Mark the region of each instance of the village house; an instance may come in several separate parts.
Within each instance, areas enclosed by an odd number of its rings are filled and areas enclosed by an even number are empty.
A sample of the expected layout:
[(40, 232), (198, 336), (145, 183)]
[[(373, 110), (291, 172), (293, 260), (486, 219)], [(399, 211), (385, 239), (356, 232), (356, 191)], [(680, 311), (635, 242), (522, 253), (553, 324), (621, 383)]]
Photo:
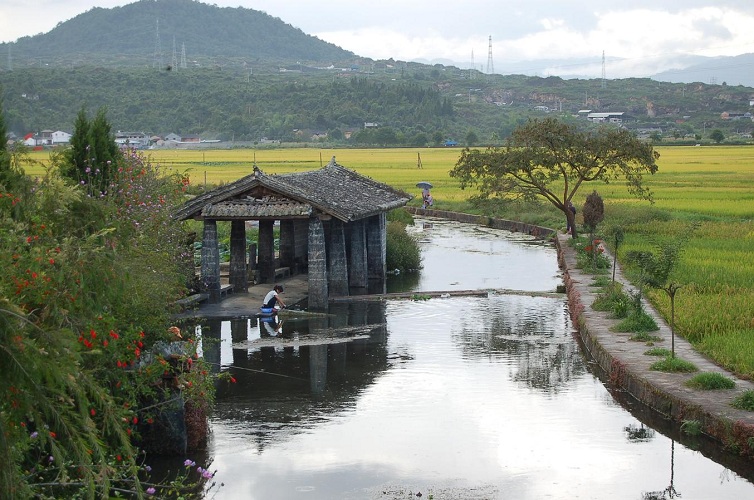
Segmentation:
[(53, 145), (61, 145), (70, 143), (70, 141), (72, 134), (67, 132), (58, 130), (52, 133), (51, 137)]
[(623, 123), (624, 119), (624, 112), (592, 112), (587, 114), (587, 119), (595, 123), (611, 123), (619, 125)]
[(150, 137), (146, 134), (142, 132), (129, 132), (117, 131), (115, 135), (115, 142), (120, 147), (128, 147), (136, 149), (142, 149), (148, 147), (150, 143)]

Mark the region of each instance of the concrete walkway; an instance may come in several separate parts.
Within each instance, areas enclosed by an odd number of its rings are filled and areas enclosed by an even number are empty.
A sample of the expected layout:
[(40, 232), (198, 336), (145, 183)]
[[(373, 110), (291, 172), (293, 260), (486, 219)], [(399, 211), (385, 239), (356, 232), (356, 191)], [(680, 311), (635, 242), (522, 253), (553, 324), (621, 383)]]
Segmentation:
[[(754, 412), (738, 410), (731, 406), (732, 400), (746, 390), (754, 390), (754, 382), (738, 379), (692, 348), (691, 343), (675, 335), (675, 356), (692, 363), (702, 372), (718, 372), (736, 381), (736, 388), (729, 390), (706, 391), (688, 388), (683, 384), (696, 373), (667, 373), (650, 370), (650, 365), (662, 358), (643, 354), (650, 348), (643, 342), (629, 340), (631, 333), (617, 333), (610, 330), (619, 322), (607, 312), (594, 311), (591, 306), (601, 289), (590, 285), (595, 277), (576, 269), (576, 251), (568, 243), (569, 235), (558, 234), (557, 239), (560, 266), (564, 273), (571, 316), (587, 350), (613, 383), (664, 416), (678, 422), (694, 420), (701, 423), (702, 432), (743, 455), (754, 457)], [(654, 317), (661, 330), (651, 334), (661, 338), (654, 346), (671, 349), (671, 330), (663, 319), (649, 303), (644, 302), (646, 312)], [(626, 291), (635, 290), (624, 278), (618, 266), (616, 270), (616, 281), (621, 281)]]

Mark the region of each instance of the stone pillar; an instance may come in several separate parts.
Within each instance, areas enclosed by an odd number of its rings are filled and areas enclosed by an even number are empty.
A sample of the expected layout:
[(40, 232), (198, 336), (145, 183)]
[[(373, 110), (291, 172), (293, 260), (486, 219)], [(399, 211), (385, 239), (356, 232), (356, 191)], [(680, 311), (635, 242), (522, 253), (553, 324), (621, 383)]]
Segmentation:
[(366, 226), (367, 254), (367, 266), (369, 279), (378, 280), (384, 282), (386, 278), (386, 214), (382, 212), (378, 214), (367, 219)]
[(204, 225), (201, 254), (201, 277), (204, 290), (209, 294), (209, 303), (215, 303), (220, 300), (220, 257), (218, 244), (217, 227), (217, 221), (209, 219), (204, 221)]
[(350, 257), (348, 269), (349, 273), (349, 286), (353, 288), (366, 288), (368, 283), (367, 260), (367, 249), (365, 225), (364, 220), (358, 220), (350, 224)]
[(330, 242), (328, 256), (329, 280), (328, 279), (329, 293), (335, 296), (346, 296), (349, 294), (348, 283), (348, 270), (345, 241), (344, 226), (342, 221), (333, 218), (330, 223)]
[(308, 301), (309, 309), (316, 310), (327, 310), (328, 304), (328, 289), (326, 249), (324, 232), (322, 221), (315, 217), (309, 219), (308, 246)]
[(282, 220), (280, 223), (280, 242), (279, 246), (280, 260), (280, 267), (290, 267), (292, 274), (296, 272), (295, 259), (295, 248), (294, 225), (294, 220)]
[(259, 224), (258, 249), (258, 264), (260, 275), (260, 283), (271, 283), (274, 281), (275, 269), (275, 261), (274, 238), (273, 230), (274, 226), (274, 221), (270, 220), (260, 220)]
[(294, 220), (294, 258), (297, 265), (297, 272), (300, 273), (305, 271), (308, 265), (308, 226), (309, 222), (305, 220)]
[(252, 282), (255, 278), (255, 271), (257, 267), (257, 243), (251, 243), (248, 247), (248, 279)]
[(229, 284), (233, 285), (234, 292), (248, 292), (248, 276), (246, 256), (246, 240), (245, 221), (235, 220), (231, 222), (230, 251)]

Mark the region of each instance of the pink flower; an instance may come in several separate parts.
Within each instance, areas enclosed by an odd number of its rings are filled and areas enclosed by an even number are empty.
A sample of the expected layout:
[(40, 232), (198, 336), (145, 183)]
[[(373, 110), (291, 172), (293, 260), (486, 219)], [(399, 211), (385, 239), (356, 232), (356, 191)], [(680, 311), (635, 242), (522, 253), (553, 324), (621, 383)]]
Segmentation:
[(155, 488), (154, 487), (150, 487), (146, 490), (146, 494), (151, 496), (155, 494), (156, 492)]

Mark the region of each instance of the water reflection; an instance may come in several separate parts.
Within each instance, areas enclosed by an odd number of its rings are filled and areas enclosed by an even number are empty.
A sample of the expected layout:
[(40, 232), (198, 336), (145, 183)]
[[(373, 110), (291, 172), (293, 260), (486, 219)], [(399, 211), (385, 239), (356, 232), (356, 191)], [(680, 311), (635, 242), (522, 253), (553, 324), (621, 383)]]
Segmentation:
[(578, 345), (574, 342), (570, 331), (561, 327), (568, 322), (568, 311), (560, 300), (541, 298), (510, 296), (498, 301), (492, 300), (472, 303), (469, 308), (469, 319), (463, 322), (458, 332), (453, 332), (453, 338), (461, 348), (465, 358), (479, 356), (490, 359), (501, 359), (513, 365), (514, 371), (512, 379), (529, 387), (548, 392), (556, 392), (565, 387), (576, 376), (583, 375), (586, 370)]
[[(221, 370), (228, 370), (239, 382), (219, 385), (209, 452), (223, 486), (221, 498), (260, 499), (419, 498), (511, 498), (522, 499), (559, 498), (628, 499), (671, 498), (657, 486), (670, 483), (673, 492), (682, 491), (684, 499), (754, 498), (754, 486), (743, 478), (751, 467), (716, 450), (715, 462), (707, 458), (704, 445), (679, 435), (669, 424), (645, 418), (639, 405), (608, 392), (580, 351), (572, 330), (564, 298), (493, 295), (487, 297), (339, 304), (327, 316), (289, 319), (271, 326), (252, 318), (202, 323), (203, 354)], [(517, 240), (515, 236), (438, 223), (421, 239), (428, 255), (420, 283), (421, 289), (474, 288), (475, 277), (456, 282), (455, 267), (489, 265), (484, 281), (492, 288), (513, 288), (525, 281), (527, 290), (553, 290), (558, 277), (557, 263), (550, 248)], [(522, 261), (507, 257), (520, 251), (509, 246), (524, 246), (537, 270), (530, 272)], [(450, 244), (457, 227), (464, 236), (459, 238), (459, 253), (430, 256)], [(471, 233), (480, 236), (477, 247), (465, 240)]]

